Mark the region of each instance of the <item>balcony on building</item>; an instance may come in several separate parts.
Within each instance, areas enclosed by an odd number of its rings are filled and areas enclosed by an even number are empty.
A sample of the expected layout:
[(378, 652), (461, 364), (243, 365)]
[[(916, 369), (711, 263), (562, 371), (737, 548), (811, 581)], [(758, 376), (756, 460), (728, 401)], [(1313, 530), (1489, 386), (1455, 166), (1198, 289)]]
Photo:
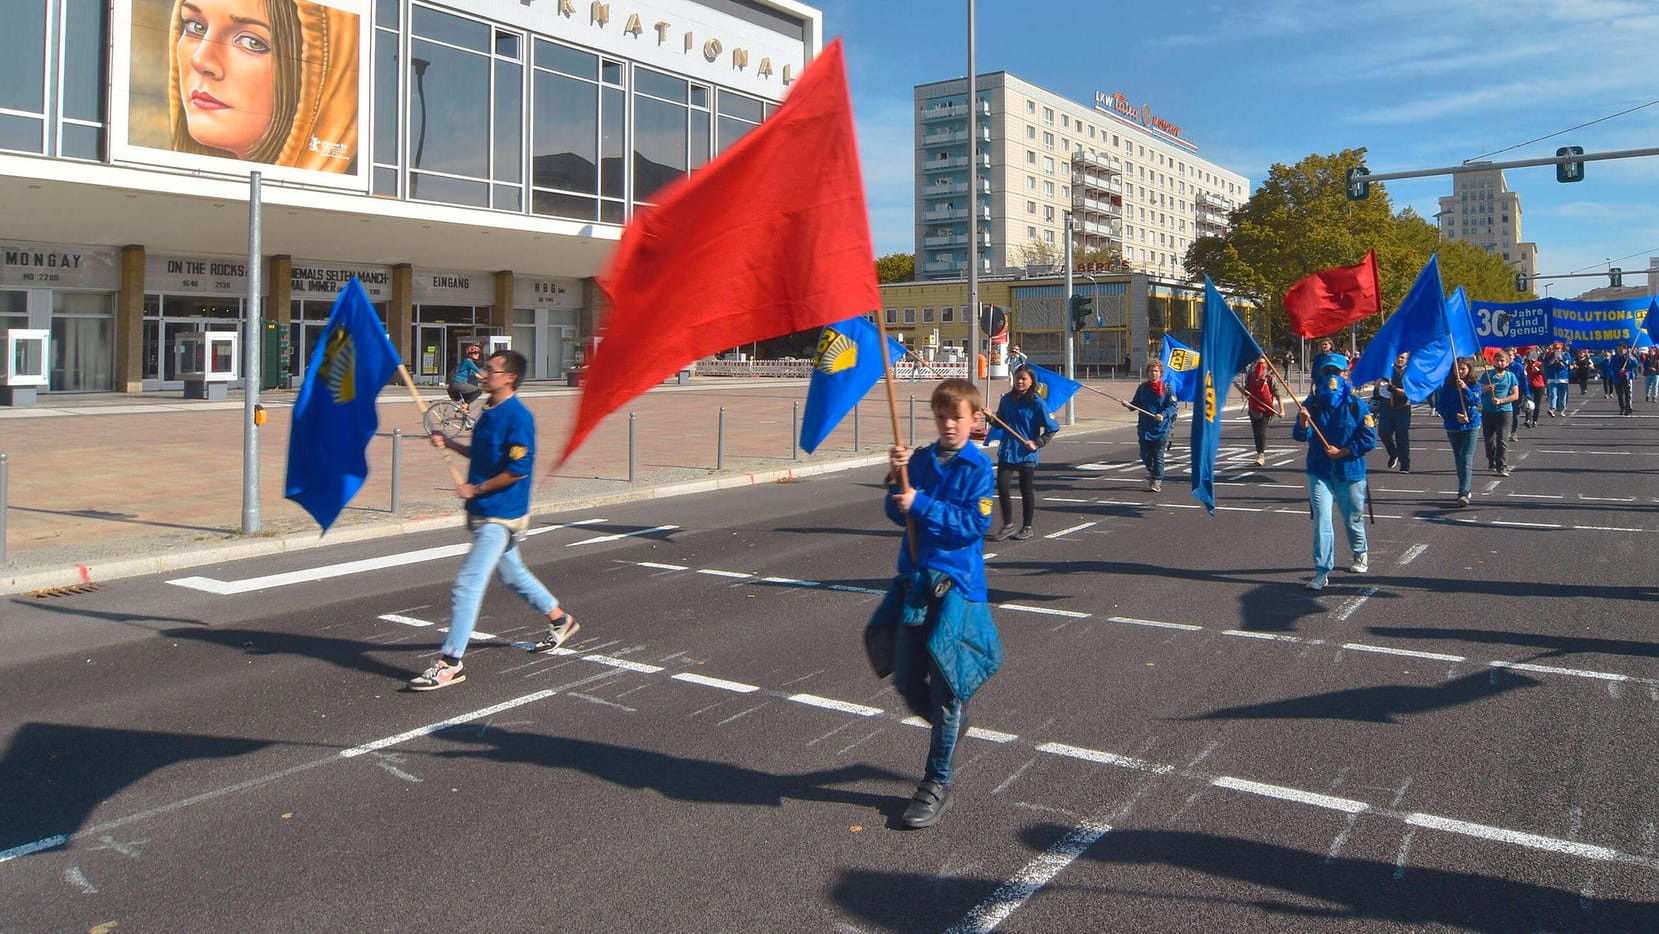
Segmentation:
[(967, 116), (967, 106), (962, 103), (941, 103), (943, 104), (924, 105), (921, 110), (922, 119), (924, 123), (950, 119), (960, 119)]
[(941, 184), (937, 179), (934, 183), (923, 187), (922, 194), (923, 198), (933, 198), (967, 194), (968, 189), (967, 180), (954, 180)]
[(924, 146), (944, 146), (968, 141), (969, 131), (964, 127), (939, 130), (924, 134), (922, 141)]
[(922, 243), (925, 248), (947, 248), (961, 246), (965, 246), (969, 239), (965, 231), (958, 232), (950, 232), (932, 233), (924, 236)]
[(923, 215), (923, 221), (930, 223), (935, 223), (964, 220), (968, 219), (968, 210), (966, 206), (959, 207), (950, 205), (936, 207), (928, 210)]
[(924, 172), (951, 171), (966, 168), (970, 162), (965, 155), (953, 155), (943, 158), (934, 158), (926, 160), (924, 167)]

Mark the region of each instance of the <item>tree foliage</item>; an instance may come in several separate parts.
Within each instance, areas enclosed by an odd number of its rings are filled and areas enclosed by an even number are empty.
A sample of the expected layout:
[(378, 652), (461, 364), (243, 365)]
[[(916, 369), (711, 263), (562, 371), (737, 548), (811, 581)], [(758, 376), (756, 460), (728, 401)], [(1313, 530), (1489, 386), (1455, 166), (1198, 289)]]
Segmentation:
[[(1370, 249), (1376, 250), (1384, 315), (1400, 303), (1431, 255), (1438, 253), (1443, 284), (1448, 292), (1463, 285), (1472, 300), (1514, 301), (1523, 297), (1514, 290), (1514, 270), (1503, 261), (1470, 244), (1443, 239), (1437, 228), (1406, 207), (1395, 213), (1383, 182), (1372, 183), (1370, 198), (1355, 202), (1346, 199), (1346, 172), (1364, 161), (1364, 148), (1327, 155), (1311, 154), (1294, 165), (1275, 164), (1253, 196), (1231, 214), (1228, 236), (1198, 238), (1188, 249), (1184, 266), (1196, 276), (1208, 275), (1222, 292), (1241, 296), (1264, 310), (1269, 340), (1290, 334), (1282, 298), (1292, 284), (1316, 270), (1359, 263)], [(1362, 340), (1375, 332), (1385, 316), (1372, 316), (1357, 325)]]
[(876, 271), (879, 283), (909, 282), (913, 281), (915, 272), (915, 254), (905, 253), (890, 253), (876, 259)]

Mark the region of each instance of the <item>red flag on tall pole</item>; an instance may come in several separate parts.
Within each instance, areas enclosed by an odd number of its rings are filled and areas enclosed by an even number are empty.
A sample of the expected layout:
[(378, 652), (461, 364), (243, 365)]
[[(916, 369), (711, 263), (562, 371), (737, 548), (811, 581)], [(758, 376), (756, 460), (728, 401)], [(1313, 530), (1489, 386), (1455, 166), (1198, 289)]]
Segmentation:
[(1297, 282), (1287, 291), (1284, 300), (1291, 330), (1304, 338), (1315, 338), (1332, 334), (1350, 324), (1380, 311), (1380, 289), (1376, 265), (1375, 250), (1370, 250), (1360, 264), (1322, 270), (1305, 277)]
[(881, 308), (841, 43), (838, 38), (805, 69), (776, 113), (703, 168), (663, 190), (657, 206), (640, 211), (624, 231), (609, 268), (598, 280), (610, 300), (600, 342), (585, 371), (580, 409), (560, 462), (568, 458), (604, 417), (695, 359), (739, 345), (817, 327)]

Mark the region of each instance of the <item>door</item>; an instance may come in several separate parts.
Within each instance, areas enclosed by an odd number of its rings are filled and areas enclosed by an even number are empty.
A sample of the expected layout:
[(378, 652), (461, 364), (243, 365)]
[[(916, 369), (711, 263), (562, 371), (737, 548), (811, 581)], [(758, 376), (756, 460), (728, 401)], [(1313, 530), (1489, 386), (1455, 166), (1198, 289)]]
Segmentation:
[(415, 325), (415, 332), (418, 369), (416, 374), (420, 382), (441, 384), (446, 381), (446, 375), (448, 367), (445, 347), (446, 343), (446, 328), (440, 325)]

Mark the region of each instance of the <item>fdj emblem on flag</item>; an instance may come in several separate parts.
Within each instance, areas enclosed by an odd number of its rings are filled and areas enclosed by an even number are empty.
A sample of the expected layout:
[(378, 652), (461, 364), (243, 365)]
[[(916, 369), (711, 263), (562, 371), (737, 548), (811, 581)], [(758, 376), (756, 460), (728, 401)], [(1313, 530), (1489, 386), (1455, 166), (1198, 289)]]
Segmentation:
[(1172, 349), (1169, 360), (1169, 369), (1181, 372), (1189, 371), (1198, 368), (1199, 362), (1199, 353), (1185, 348)]

